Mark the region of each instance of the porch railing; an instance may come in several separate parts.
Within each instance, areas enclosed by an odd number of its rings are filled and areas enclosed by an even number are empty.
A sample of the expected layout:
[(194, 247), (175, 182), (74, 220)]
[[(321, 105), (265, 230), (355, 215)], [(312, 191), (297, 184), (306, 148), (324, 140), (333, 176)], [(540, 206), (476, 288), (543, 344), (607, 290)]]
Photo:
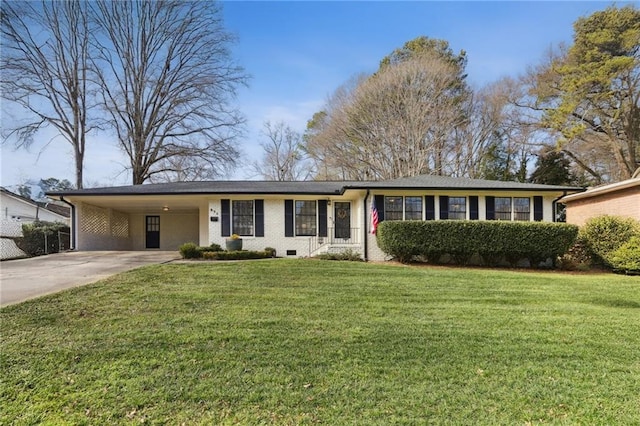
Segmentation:
[(336, 245), (345, 246), (356, 245), (360, 244), (360, 232), (359, 228), (338, 229), (336, 234), (336, 228), (327, 228), (327, 237), (320, 237), (318, 236), (310, 237), (309, 242), (309, 254), (314, 253), (324, 246), (332, 246)]

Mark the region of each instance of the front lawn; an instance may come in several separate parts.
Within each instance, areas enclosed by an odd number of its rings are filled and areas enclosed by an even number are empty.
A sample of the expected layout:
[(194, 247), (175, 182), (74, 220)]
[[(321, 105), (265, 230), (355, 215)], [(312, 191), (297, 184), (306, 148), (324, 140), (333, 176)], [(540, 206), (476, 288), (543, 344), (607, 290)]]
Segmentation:
[(276, 260), (267, 262), (174, 264), (146, 267), (91, 285), (2, 309), (0, 424), (227, 424), (640, 424), (640, 278), (605, 274), (572, 275), (555, 273), (432, 268), (306, 260)]

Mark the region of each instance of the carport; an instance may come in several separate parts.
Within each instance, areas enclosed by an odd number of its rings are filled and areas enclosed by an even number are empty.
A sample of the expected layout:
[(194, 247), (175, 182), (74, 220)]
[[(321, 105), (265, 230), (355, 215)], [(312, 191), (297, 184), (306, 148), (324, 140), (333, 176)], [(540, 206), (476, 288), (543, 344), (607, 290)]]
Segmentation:
[[(204, 196), (144, 195), (137, 195), (95, 195), (60, 197), (64, 201), (73, 206), (73, 223), (72, 230), (75, 248), (81, 251), (106, 250), (177, 250), (180, 245), (186, 242), (200, 242), (202, 229), (204, 233), (205, 241), (208, 230), (206, 221), (208, 204)], [(204, 216), (204, 227), (200, 222)]]

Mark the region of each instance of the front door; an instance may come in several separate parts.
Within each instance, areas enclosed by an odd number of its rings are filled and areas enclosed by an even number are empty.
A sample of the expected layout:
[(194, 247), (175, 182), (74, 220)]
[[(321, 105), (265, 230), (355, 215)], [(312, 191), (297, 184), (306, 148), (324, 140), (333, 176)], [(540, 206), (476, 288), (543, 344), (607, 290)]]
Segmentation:
[(351, 229), (350, 220), (351, 216), (350, 209), (350, 202), (334, 202), (334, 214), (335, 236), (336, 239), (351, 239)]
[(160, 216), (146, 216), (146, 249), (160, 248)]

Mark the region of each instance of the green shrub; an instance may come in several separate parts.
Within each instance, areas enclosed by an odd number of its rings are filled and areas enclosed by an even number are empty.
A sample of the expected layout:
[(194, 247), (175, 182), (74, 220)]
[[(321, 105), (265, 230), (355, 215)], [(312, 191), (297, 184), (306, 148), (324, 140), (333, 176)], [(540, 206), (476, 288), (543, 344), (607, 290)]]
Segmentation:
[(403, 262), (408, 262), (418, 256), (436, 263), (442, 255), (448, 254), (455, 263), (466, 264), (475, 255), (479, 255), (487, 265), (496, 265), (502, 258), (513, 264), (526, 257), (533, 267), (550, 258), (554, 260), (570, 248), (579, 230), (576, 226), (566, 224), (531, 222), (467, 221), (385, 221), (380, 224), (377, 234), (378, 245), (386, 253)]
[(348, 249), (343, 251), (334, 253), (326, 253), (315, 256), (317, 259), (326, 260), (349, 261), (363, 261), (362, 256), (358, 252)]
[(222, 247), (218, 244), (214, 243), (209, 246), (202, 246), (198, 247), (198, 248), (201, 253), (212, 252), (218, 252), (223, 251)]
[(202, 257), (207, 260), (238, 260), (261, 259), (268, 258), (272, 257), (270, 252), (262, 251), (247, 251), (244, 250), (240, 251), (210, 251), (202, 253)]
[(276, 256), (276, 249), (272, 247), (267, 247), (263, 250), (271, 255), (269, 256), (275, 258)]
[(179, 247), (179, 251), (183, 259), (194, 259), (201, 258), (203, 254), (202, 249), (194, 243), (190, 242), (183, 244)]
[(625, 243), (612, 252), (609, 257), (610, 262), (614, 269), (637, 272), (640, 271), (640, 237), (636, 236), (633, 236)]
[(587, 247), (596, 262), (599, 262), (607, 266), (613, 266), (611, 260), (611, 254), (633, 237), (636, 236), (640, 237), (640, 222), (633, 219), (607, 215), (590, 218), (581, 229), (579, 235), (580, 239), (585, 241)]
[(579, 234), (574, 243), (564, 255), (560, 259), (560, 269), (569, 270), (580, 270), (585, 271), (590, 269), (592, 265), (592, 255), (584, 238)]
[[(70, 227), (62, 223), (52, 222), (37, 221), (35, 222), (22, 225), (23, 237), (16, 239), (16, 245), (29, 256), (36, 256), (45, 254), (58, 253), (61, 249), (60, 244), (64, 246), (66, 241), (68, 247)], [(61, 237), (60, 233), (65, 233), (64, 237), (65, 241), (61, 241)]]

